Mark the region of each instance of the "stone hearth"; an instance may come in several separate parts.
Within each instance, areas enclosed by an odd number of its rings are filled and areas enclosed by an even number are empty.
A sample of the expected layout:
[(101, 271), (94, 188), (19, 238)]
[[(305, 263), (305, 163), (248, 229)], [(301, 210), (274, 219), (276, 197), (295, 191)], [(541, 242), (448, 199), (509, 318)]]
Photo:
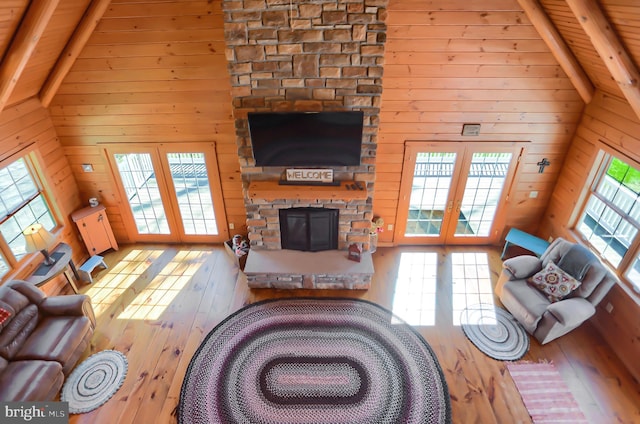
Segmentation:
[(360, 263), (347, 259), (347, 251), (332, 250), (319, 252), (306, 252), (290, 250), (270, 251), (266, 250), (250, 251), (244, 271), (250, 288), (307, 289), (369, 289), (374, 269), (371, 254), (366, 252), (362, 255)]

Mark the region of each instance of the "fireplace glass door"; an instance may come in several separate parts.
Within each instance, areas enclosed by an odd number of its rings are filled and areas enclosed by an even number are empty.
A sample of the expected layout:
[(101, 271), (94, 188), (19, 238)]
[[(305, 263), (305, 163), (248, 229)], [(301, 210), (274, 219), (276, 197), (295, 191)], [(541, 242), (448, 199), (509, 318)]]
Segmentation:
[(280, 209), (279, 216), (281, 235), (281, 247), (284, 249), (307, 251), (317, 251), (337, 249), (338, 245), (337, 235), (338, 233), (338, 221), (339, 211), (336, 209), (324, 208), (298, 208)]

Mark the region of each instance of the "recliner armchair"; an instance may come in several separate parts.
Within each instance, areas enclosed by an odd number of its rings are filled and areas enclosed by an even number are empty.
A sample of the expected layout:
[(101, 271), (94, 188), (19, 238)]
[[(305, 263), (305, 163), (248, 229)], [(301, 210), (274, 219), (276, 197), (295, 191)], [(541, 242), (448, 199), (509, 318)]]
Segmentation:
[(47, 296), (32, 284), (24, 281), (14, 280), (0, 286), (0, 401), (45, 401), (55, 399), (64, 381), (89, 345), (96, 323), (94, 312), (89, 297), (82, 294), (63, 296)]
[[(598, 259), (585, 248), (561, 238), (556, 238), (539, 258), (534, 256), (518, 256), (503, 261), (503, 270), (496, 285), (495, 291), (506, 309), (521, 323), (528, 333), (532, 335), (543, 345), (571, 331), (595, 314), (595, 307), (605, 296), (617, 280)], [(532, 277), (547, 267), (551, 261), (568, 274), (583, 273), (575, 279), (581, 283), (575, 290), (560, 300), (553, 301), (531, 281)]]

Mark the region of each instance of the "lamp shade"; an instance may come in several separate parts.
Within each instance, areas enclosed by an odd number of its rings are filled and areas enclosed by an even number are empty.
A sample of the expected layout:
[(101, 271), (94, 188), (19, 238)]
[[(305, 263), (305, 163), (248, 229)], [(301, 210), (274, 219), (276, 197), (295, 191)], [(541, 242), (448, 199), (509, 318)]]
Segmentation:
[(26, 242), (25, 248), (28, 253), (39, 251), (46, 250), (56, 241), (54, 237), (47, 229), (42, 226), (42, 224), (37, 223), (31, 225), (23, 231)]

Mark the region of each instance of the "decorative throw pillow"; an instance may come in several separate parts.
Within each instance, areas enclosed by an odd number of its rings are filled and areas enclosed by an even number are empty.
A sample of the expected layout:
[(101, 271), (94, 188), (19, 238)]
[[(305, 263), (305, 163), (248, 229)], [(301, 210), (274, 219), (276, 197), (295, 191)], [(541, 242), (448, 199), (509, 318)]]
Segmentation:
[(549, 261), (546, 267), (531, 277), (528, 282), (536, 287), (546, 295), (551, 302), (556, 302), (563, 299), (580, 286), (581, 282), (575, 279), (556, 265), (553, 261)]

